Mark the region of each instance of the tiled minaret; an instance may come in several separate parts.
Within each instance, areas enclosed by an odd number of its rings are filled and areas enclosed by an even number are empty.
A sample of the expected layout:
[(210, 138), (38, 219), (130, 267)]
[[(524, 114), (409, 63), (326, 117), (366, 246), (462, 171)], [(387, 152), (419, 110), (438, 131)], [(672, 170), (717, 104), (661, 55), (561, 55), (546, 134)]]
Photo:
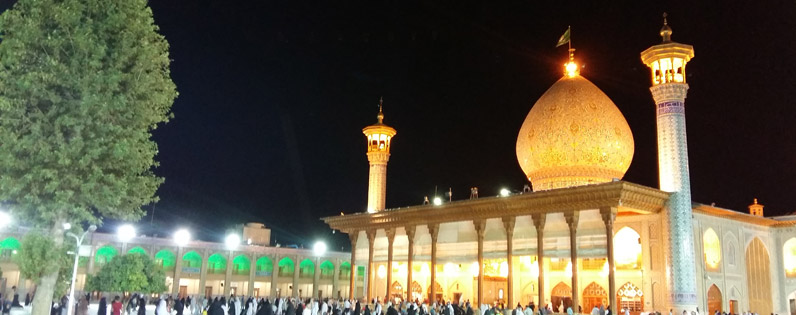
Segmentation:
[(641, 59), (652, 71), (652, 85), (650, 89), (656, 106), (658, 154), (660, 189), (672, 193), (667, 207), (666, 216), (669, 235), (667, 279), (671, 304), (676, 315), (685, 310), (694, 311), (698, 304), (696, 292), (695, 266), (689, 169), (686, 133), (685, 100), (689, 86), (686, 82), (686, 64), (694, 55), (693, 46), (671, 41), (672, 30), (668, 25), (664, 13), (664, 24), (660, 32), (663, 39), (662, 43), (651, 47), (641, 53)]
[(367, 155), (370, 167), (369, 172), (368, 202), (367, 211), (371, 213), (383, 210), (385, 209), (387, 164), (389, 160), (390, 154), (391, 139), (396, 133), (395, 129), (387, 125), (383, 124), (384, 115), (382, 111), (383, 99), (379, 100), (379, 112), (377, 116), (377, 123), (364, 128), (363, 132), (367, 138)]

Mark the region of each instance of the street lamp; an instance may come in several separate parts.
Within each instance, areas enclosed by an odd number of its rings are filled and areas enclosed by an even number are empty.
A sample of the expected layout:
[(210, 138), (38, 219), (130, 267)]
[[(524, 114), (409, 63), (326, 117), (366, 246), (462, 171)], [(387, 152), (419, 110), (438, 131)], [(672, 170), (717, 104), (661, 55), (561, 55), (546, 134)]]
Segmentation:
[(227, 248), (227, 249), (232, 250), (236, 249), (237, 247), (241, 242), (241, 241), (240, 237), (236, 234), (230, 234), (226, 237), (225, 242), (225, 244)]
[(318, 257), (320, 257), (324, 255), (327, 249), (327, 246), (325, 242), (321, 241), (317, 241), (314, 245), (313, 248), (314, 254)]
[(502, 188), (500, 191), (500, 196), (504, 197), (508, 197), (511, 193), (509, 189), (505, 188)]
[(191, 235), (189, 231), (185, 229), (179, 229), (173, 235), (175, 243), (180, 247), (183, 247), (187, 245), (191, 238)]
[[(327, 247), (326, 243), (322, 241), (317, 241), (313, 246), (313, 251), (316, 257), (316, 261), (315, 263), (317, 268), (316, 270), (320, 271), (320, 261), (321, 257), (326, 253)], [(319, 288), (318, 288), (320, 275), (318, 273), (314, 273), (313, 286), (313, 292), (311, 292), (313, 297), (318, 299), (322, 298), (319, 293)]]
[(0, 211), (0, 229), (4, 228), (10, 224), (12, 220), (11, 216), (6, 212), (2, 211)]
[(124, 224), (117, 228), (117, 237), (121, 240), (123, 244), (122, 249), (122, 253), (126, 252), (127, 243), (136, 236), (136, 230), (134, 226), (130, 224)]
[[(90, 225), (88, 229), (80, 237), (69, 231), (66, 235), (74, 238), (76, 242), (76, 248), (74, 254), (75, 256), (70, 288), (70, 292), (68, 301), (69, 305), (67, 314), (72, 314), (74, 307), (74, 290), (76, 279), (78, 265), (80, 254), (79, 255), (80, 248), (85, 237), (89, 233), (96, 231), (97, 227), (96, 225)], [(67, 223), (64, 223), (65, 230), (67, 227), (71, 228), (71, 224)]]

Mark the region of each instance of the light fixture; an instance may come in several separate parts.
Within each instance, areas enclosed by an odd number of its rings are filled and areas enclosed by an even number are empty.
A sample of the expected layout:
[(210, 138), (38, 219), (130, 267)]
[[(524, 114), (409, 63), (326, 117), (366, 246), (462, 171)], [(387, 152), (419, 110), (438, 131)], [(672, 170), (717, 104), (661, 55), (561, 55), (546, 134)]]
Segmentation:
[(500, 196), (503, 197), (507, 197), (511, 194), (510, 190), (506, 188), (502, 188), (500, 191)]
[(434, 197), (433, 202), (433, 204), (437, 206), (442, 205), (442, 199), (439, 197)]
[(71, 228), (71, 223), (67, 222), (64, 222), (62, 226), (64, 230), (70, 230)]
[(324, 255), (327, 249), (327, 246), (325, 242), (321, 241), (317, 241), (314, 245), (313, 248), (314, 254), (318, 257), (320, 257)]
[(241, 242), (241, 241), (240, 237), (236, 234), (228, 234), (225, 240), (225, 244), (227, 248), (231, 250), (236, 248)]
[(130, 224), (126, 224), (119, 226), (117, 230), (117, 235), (121, 241), (125, 243), (130, 241), (132, 238), (136, 236), (136, 230), (134, 226)]
[(191, 235), (189, 231), (185, 229), (178, 229), (174, 234), (174, 240), (177, 245), (181, 247), (187, 245), (191, 238)]
[(0, 211), (0, 229), (1, 229), (9, 225), (11, 225), (10, 224), (12, 220), (11, 216), (6, 212), (2, 211)]
[(477, 277), (479, 275), (480, 271), (479, 265), (478, 262), (473, 262), (470, 267), (470, 271), (473, 277)]
[(385, 278), (386, 276), (386, 269), (384, 265), (380, 265), (377, 270), (377, 276), (380, 278)]

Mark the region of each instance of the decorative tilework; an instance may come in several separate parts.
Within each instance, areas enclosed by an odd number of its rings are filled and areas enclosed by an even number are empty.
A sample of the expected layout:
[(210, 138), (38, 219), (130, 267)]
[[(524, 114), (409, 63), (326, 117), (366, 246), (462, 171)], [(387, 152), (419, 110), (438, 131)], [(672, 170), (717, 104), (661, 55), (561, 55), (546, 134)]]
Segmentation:
[(668, 203), (667, 220), (669, 231), (668, 236), (670, 272), (670, 295), (672, 303), (676, 307), (686, 309), (693, 309), (697, 304), (694, 248), (692, 228), (692, 216), (689, 174), (684, 102), (687, 94), (688, 85), (684, 83), (669, 83), (655, 86), (650, 89), (656, 104), (657, 110), (658, 143), (660, 188), (665, 191), (672, 192)]

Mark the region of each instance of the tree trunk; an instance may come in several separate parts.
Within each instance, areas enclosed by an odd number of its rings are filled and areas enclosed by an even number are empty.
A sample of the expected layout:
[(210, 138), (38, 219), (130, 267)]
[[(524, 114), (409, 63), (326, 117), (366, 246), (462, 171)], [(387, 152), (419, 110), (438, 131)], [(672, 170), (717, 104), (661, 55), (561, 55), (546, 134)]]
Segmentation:
[[(59, 270), (57, 267), (53, 272), (43, 275), (39, 280), (36, 287), (37, 287), (32, 304), (31, 315), (50, 315), (51, 309), (51, 304), (53, 300), (53, 296), (59, 274)], [(63, 228), (62, 228), (64, 220), (56, 220), (56, 222), (50, 231), (50, 234), (54, 241), (56, 250), (63, 248), (64, 234)]]

